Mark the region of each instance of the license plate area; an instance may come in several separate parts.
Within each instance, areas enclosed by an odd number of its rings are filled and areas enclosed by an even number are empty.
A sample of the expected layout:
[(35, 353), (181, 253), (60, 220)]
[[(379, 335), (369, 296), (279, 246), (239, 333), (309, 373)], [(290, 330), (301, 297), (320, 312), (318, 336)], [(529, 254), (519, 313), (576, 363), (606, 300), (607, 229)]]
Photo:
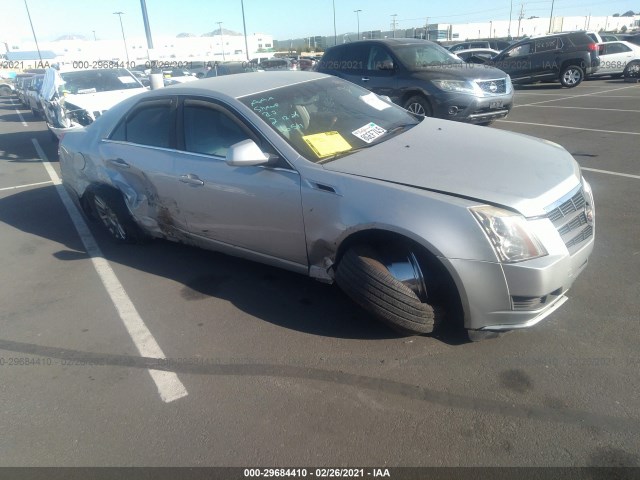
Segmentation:
[(504, 104), (504, 102), (502, 101), (492, 101), (494, 102), (490, 102), (489, 107), (491, 109), (499, 109), (503, 108)]

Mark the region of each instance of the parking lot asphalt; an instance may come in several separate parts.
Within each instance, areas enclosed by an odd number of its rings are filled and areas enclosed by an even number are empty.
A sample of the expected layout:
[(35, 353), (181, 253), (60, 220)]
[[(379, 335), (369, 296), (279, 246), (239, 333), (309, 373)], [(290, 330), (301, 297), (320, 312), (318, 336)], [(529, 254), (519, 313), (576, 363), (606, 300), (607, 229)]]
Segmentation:
[[(56, 148), (44, 124), (10, 97), (0, 97), (0, 381), (3, 433), (0, 437), (0, 466), (640, 466), (640, 398), (638, 341), (640, 332), (640, 85), (605, 79), (586, 82), (572, 90), (550, 83), (517, 88), (513, 113), (491, 127), (540, 137), (561, 145), (574, 155), (594, 190), (596, 205), (596, 246), (587, 269), (577, 280), (564, 307), (535, 327), (478, 343), (465, 343), (454, 335), (401, 337), (372, 320), (337, 289), (288, 272), (215, 253), (162, 241), (144, 245), (115, 245), (90, 221), (90, 233), (81, 237), (55, 183), (59, 173)], [(153, 372), (173, 372), (174, 381), (157, 380)], [(94, 238), (96, 251), (86, 246)]]

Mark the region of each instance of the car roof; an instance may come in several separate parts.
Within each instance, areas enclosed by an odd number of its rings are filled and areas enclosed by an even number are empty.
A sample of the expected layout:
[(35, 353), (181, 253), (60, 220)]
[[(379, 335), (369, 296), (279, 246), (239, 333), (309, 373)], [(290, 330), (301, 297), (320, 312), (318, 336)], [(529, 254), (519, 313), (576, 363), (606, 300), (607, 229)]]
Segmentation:
[(252, 72), (208, 78), (151, 91), (148, 96), (181, 95), (202, 95), (209, 96), (213, 90), (229, 97), (238, 98), (287, 86), (293, 84), (316, 80), (330, 76), (314, 72), (288, 71), (274, 71), (259, 73)]
[(340, 48), (350, 45), (365, 43), (373, 43), (384, 44), (390, 46), (399, 46), (415, 44), (433, 44), (434, 42), (422, 39), (405, 38), (387, 39), (373, 39), (359, 40), (357, 41), (335, 46), (329, 48), (342, 47)]

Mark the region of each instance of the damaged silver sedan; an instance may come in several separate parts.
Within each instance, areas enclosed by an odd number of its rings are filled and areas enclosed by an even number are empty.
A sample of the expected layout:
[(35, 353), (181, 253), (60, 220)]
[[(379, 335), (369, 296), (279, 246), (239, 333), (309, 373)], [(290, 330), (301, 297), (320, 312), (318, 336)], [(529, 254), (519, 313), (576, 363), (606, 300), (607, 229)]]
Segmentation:
[(594, 207), (591, 189), (571, 155), (559, 145), (522, 135), (414, 115), (376, 95), (344, 80), (316, 73), (274, 72), (262, 75), (243, 74), (209, 79), (149, 92), (120, 102), (82, 131), (68, 133), (60, 145), (60, 162), (64, 183), (79, 200), (86, 213), (98, 219), (115, 240), (136, 243), (154, 237), (178, 241), (274, 265), (338, 285), (369, 313), (403, 333), (428, 333), (443, 324), (461, 323), (474, 339), (490, 332), (533, 326), (567, 301), (566, 292), (586, 265), (594, 243)]

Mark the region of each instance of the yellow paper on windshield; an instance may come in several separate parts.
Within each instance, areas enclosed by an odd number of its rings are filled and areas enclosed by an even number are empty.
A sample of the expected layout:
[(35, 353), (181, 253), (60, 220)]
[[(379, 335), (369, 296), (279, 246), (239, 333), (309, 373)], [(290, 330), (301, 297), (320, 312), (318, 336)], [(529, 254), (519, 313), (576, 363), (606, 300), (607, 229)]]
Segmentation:
[(320, 159), (322, 158), (352, 149), (352, 146), (344, 139), (338, 131), (330, 131), (317, 134), (302, 136), (303, 139)]

